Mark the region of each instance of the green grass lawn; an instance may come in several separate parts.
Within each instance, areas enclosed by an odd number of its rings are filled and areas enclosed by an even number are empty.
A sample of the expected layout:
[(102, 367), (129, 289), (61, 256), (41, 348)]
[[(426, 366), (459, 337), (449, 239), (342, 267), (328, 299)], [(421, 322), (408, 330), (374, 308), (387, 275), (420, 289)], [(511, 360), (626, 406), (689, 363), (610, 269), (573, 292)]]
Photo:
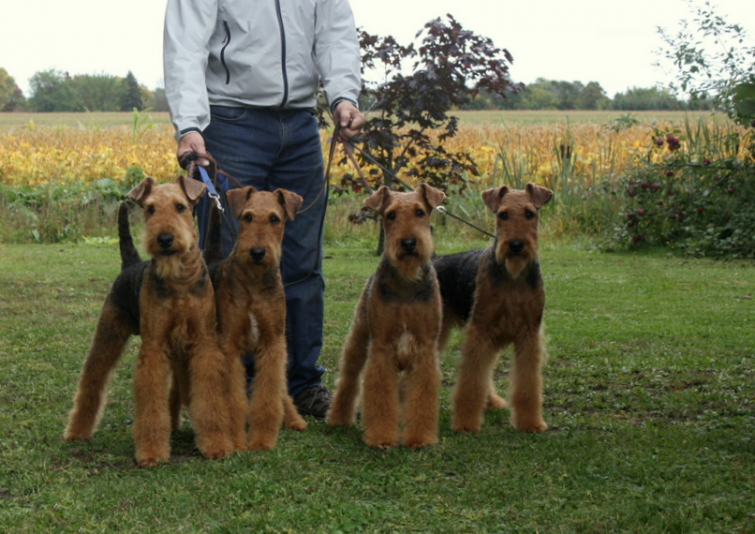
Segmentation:
[[(306, 433), (283, 430), (277, 449), (262, 453), (242, 452), (220, 461), (204, 461), (195, 449), (188, 423), (174, 434), (172, 463), (148, 471), (135, 468), (131, 431), (134, 409), (131, 387), (136, 341), (127, 353), (111, 385), (108, 404), (99, 431), (90, 442), (69, 444), (61, 438), (78, 376), (105, 294), (118, 269), (117, 245), (0, 246), (0, 530), (4, 532), (408, 532), (543, 532), (547, 533), (660, 532), (755, 533), (755, 299), (755, 265), (750, 262), (715, 262), (674, 258), (659, 254), (600, 254), (571, 244), (544, 242), (541, 254), (548, 295), (545, 320), (549, 361), (544, 370), (546, 432), (538, 436), (516, 432), (508, 423), (508, 411), (488, 413), (481, 435), (458, 435), (451, 432), (449, 398), (460, 341), (456, 336), (444, 355), (439, 444), (423, 450), (372, 451), (361, 442), (361, 428), (333, 429), (312, 420)], [(377, 264), (372, 244), (354, 242), (328, 247), (325, 267), (327, 280), (326, 345), (321, 358), (328, 386), (334, 385), (338, 355), (362, 285)], [(496, 385), (506, 390), (508, 353), (497, 368)], [(440, 253), (464, 248), (441, 234), (437, 242)]]

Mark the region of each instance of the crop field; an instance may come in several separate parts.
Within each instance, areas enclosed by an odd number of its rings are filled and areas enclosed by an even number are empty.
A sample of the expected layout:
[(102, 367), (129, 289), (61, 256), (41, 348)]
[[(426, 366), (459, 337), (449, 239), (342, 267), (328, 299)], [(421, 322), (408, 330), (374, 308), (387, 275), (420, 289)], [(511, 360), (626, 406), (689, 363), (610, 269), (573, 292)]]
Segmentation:
[[(711, 129), (721, 131), (735, 129), (721, 117), (705, 113), (690, 114), (666, 112), (623, 115), (617, 112), (458, 112), (462, 126), (458, 135), (447, 144), (448, 150), (469, 152), (478, 164), (481, 176), (490, 183), (506, 182), (516, 186), (531, 180), (557, 190), (566, 185), (588, 187), (598, 180), (612, 177), (630, 167), (636, 159), (648, 150), (654, 128), (679, 129), (704, 122)], [(130, 113), (42, 114), (0, 114), (0, 184), (22, 187), (74, 183), (92, 183), (104, 178), (121, 181), (130, 167), (137, 166), (158, 180), (168, 180), (179, 174), (172, 128), (166, 113), (146, 113), (136, 116)], [(341, 167), (334, 170), (334, 180), (352, 169)], [(330, 137), (327, 130), (322, 133), (324, 141)]]

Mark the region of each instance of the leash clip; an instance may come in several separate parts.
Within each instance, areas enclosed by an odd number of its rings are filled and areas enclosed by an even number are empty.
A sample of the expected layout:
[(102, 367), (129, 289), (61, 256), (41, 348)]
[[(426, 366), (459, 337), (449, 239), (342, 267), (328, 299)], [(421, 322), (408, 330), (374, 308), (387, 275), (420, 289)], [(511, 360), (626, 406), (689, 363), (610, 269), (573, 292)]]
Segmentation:
[(220, 201), (220, 195), (216, 193), (212, 193), (208, 192), (208, 196), (214, 201), (216, 206), (221, 213), (224, 213), (224, 209)]
[(441, 205), (442, 206), (438, 206), (434, 209), (440, 213), (445, 215), (448, 213), (445, 207)]

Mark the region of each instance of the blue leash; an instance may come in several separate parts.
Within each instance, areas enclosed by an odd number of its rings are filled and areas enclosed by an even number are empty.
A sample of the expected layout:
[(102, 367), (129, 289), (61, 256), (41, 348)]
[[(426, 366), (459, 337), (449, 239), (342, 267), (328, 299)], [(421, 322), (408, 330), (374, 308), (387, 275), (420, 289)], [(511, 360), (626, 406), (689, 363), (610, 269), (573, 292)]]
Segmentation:
[[(199, 246), (201, 250), (205, 249), (207, 234), (207, 230), (209, 223), (209, 217), (210, 201), (206, 198), (212, 199), (222, 216), (225, 211), (222, 205), (220, 195), (217, 190), (207, 171), (204, 167), (197, 165), (196, 167), (203, 182), (206, 186), (207, 190), (207, 197), (203, 197), (198, 204), (197, 209), (197, 216), (200, 232)], [(229, 182), (227, 177), (218, 171), (216, 178), (218, 188), (224, 193), (228, 191), (229, 187)]]

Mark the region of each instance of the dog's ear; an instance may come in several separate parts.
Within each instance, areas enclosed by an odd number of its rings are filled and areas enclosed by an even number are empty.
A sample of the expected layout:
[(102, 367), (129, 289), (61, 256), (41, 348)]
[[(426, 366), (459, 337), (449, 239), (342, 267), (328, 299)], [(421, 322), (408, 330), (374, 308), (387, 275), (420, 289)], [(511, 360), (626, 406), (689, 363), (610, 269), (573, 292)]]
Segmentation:
[(485, 204), (493, 213), (497, 213), (499, 207), (503, 196), (509, 192), (509, 188), (505, 185), (497, 188), (490, 189), (483, 191), (481, 195)]
[(195, 205), (199, 201), (206, 191), (206, 187), (204, 183), (184, 176), (179, 176), (177, 181), (180, 186), (192, 205)]
[(146, 199), (151, 193), (153, 188), (156, 184), (155, 180), (151, 177), (147, 177), (127, 193), (128, 198), (141, 207), (143, 207)]
[(391, 194), (390, 189), (386, 186), (382, 186), (363, 202), (365, 206), (379, 214), (382, 214), (389, 199)]
[(443, 192), (434, 188), (426, 183), (422, 183), (417, 187), (417, 191), (422, 195), (426, 203), (430, 208), (432, 210), (439, 206), (446, 199), (446, 194)]
[(388, 204), (388, 200), (391, 196), (391, 190), (382, 184), (380, 188), (364, 200), (364, 205), (366, 206), (379, 215), (382, 215), (386, 205)]
[(528, 183), (526, 186), (526, 191), (535, 207), (539, 209), (544, 205), (550, 201), (553, 196), (553, 192), (547, 188)]
[(297, 214), (303, 203), (303, 198), (299, 195), (284, 189), (278, 189), (273, 192), (278, 198), (279, 203), (283, 206), (288, 219), (293, 220), (296, 214)]
[(230, 209), (236, 218), (240, 219), (247, 201), (253, 193), (258, 192), (254, 187), (249, 186), (238, 189), (232, 189), (227, 192), (227, 198)]

